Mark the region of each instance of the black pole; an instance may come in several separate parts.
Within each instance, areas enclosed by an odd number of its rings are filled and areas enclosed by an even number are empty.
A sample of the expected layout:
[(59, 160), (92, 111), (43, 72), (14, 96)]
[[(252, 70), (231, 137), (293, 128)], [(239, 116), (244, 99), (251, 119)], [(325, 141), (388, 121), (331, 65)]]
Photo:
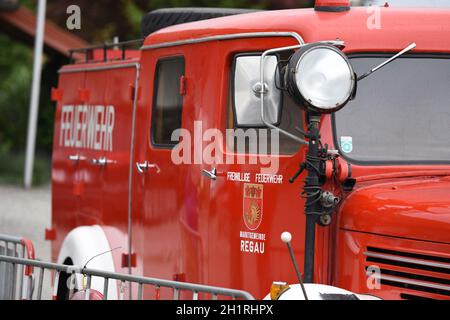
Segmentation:
[(304, 276), (304, 283), (313, 283), (314, 263), (315, 238), (316, 217), (307, 214), (306, 219), (306, 224), (305, 245)]
[(301, 274), (297, 265), (297, 264), (292, 247), (291, 246), (290, 242), (286, 242), (290, 256), (291, 256), (291, 260), (293, 264), (295, 271), (297, 275), (298, 280), (302, 290), (305, 300), (309, 300), (304, 285), (301, 275)]
[(319, 157), (319, 148), (320, 132), (319, 127), (320, 119), (320, 115), (314, 114), (309, 114), (309, 147), (306, 162), (306, 168), (308, 172), (304, 186), (304, 195), (306, 196), (305, 211), (306, 217), (305, 240), (304, 273), (304, 283), (313, 283), (314, 265), (315, 237), (316, 225), (318, 217), (318, 213), (322, 211), (322, 208), (320, 200), (321, 196), (320, 174), (321, 160)]

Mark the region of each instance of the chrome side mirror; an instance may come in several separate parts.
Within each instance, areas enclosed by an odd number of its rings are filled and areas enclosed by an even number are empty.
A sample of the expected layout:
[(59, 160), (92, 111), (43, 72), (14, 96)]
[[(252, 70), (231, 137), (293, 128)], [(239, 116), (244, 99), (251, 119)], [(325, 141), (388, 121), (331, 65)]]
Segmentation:
[[(261, 127), (265, 126), (261, 116), (261, 94), (260, 67), (261, 55), (240, 55), (235, 58), (234, 66), (233, 87), (232, 94), (235, 122), (236, 127)], [(264, 65), (265, 79), (264, 87), (265, 111), (264, 117), (271, 125), (278, 125), (280, 121), (283, 96), (281, 90), (277, 88), (276, 82), (278, 75), (277, 69), (278, 59), (276, 56), (266, 56)]]

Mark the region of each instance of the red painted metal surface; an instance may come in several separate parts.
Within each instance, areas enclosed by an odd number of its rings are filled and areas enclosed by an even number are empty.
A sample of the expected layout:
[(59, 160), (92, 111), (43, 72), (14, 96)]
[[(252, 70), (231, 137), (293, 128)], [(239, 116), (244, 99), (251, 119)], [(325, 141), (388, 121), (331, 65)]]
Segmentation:
[[(286, 247), (279, 239), (282, 232), (287, 230), (293, 234), (293, 245), (299, 265), (303, 265), (304, 226), (303, 199), (299, 196), (302, 177), (292, 186), (288, 181), (304, 157), (304, 147), (292, 156), (279, 156), (280, 166), (277, 174), (284, 176), (282, 184), (257, 183), (254, 178), (261, 168), (257, 165), (233, 165), (217, 164), (217, 180), (213, 181), (201, 175), (202, 170), (212, 168), (203, 164), (175, 165), (171, 159), (171, 150), (153, 146), (150, 140), (154, 77), (158, 58), (183, 55), (185, 59), (185, 70), (182, 127), (194, 133), (194, 121), (202, 120), (203, 131), (210, 128), (226, 129), (230, 87), (231, 58), (237, 53), (260, 52), (267, 49), (295, 44), (295, 39), (274, 37), (207, 42), (142, 51), (140, 57), (131, 60), (66, 66), (64, 70), (83, 67), (90, 68), (136, 62), (141, 63), (140, 94), (137, 106), (132, 175), (132, 250), (137, 256), (137, 267), (132, 269), (133, 273), (169, 279), (182, 274), (185, 281), (243, 289), (260, 298), (267, 294), (273, 281), (297, 282)], [(121, 256), (127, 252), (129, 179), (133, 102), (130, 98), (130, 86), (135, 84), (135, 68), (88, 72), (62, 73), (58, 88), (65, 91), (56, 111), (52, 178), (53, 184), (53, 226), (58, 234), (52, 245), (52, 255), (55, 260), (65, 235), (76, 226), (97, 224), (103, 226), (112, 248), (122, 246), (113, 252), (117, 272), (121, 270)], [(345, 200), (332, 227), (317, 227), (315, 280), (363, 293), (377, 294), (385, 298), (400, 298), (400, 293), (412, 291), (383, 285), (381, 289), (367, 292), (364, 253), (366, 246), (381, 246), (388, 249), (449, 256), (450, 184), (446, 176), (450, 169), (450, 165), (352, 166), (352, 174), (357, 180), (357, 187)], [(218, 35), (252, 32), (295, 31), (308, 42), (341, 39), (346, 42), (345, 52), (396, 52), (414, 40), (418, 52), (450, 52), (450, 10), (424, 10), (382, 8), (382, 29), (372, 30), (366, 27), (368, 15), (366, 10), (353, 8), (348, 12), (334, 13), (317, 12), (312, 9), (264, 12), (175, 26), (157, 32), (146, 39), (147, 45)], [(61, 128), (62, 106), (80, 104), (78, 89), (88, 90), (87, 105), (114, 106), (115, 112), (112, 150), (94, 150), (64, 145), (65, 130)], [(256, 233), (265, 236), (263, 253), (248, 252), (249, 242), (242, 243), (242, 232), (252, 232), (245, 223), (243, 214), (245, 183), (227, 180), (227, 172), (251, 173), (251, 184), (262, 186), (263, 216)], [(325, 115), (321, 126), (323, 142), (334, 146), (331, 118)], [(144, 175), (134, 169), (135, 162), (156, 164), (160, 170), (149, 169)], [(144, 292), (148, 298), (170, 298), (170, 292), (158, 291)], [(103, 167), (92, 165), (92, 160), (102, 157), (112, 161)], [(84, 158), (79, 161), (70, 161), (68, 157), (77, 154)], [(420, 292), (424, 296), (443, 298), (447, 296)], [(348, 166), (341, 160), (342, 168)]]
[[(22, 244), (25, 250), (25, 254), (24, 257), (28, 259), (33, 260), (35, 259), (35, 250), (32, 241), (26, 238), (22, 238), (21, 240), (21, 244)], [(31, 276), (33, 273), (33, 267), (31, 266), (25, 266), (24, 269), (24, 275), (27, 276)]]
[(361, 183), (347, 198), (341, 209), (341, 227), (348, 230), (363, 230), (369, 233), (433, 242), (437, 242), (450, 244), (450, 233), (443, 232), (443, 228), (450, 219), (450, 204), (449, 199), (450, 181), (444, 181), (438, 177), (415, 177), (417, 178), (395, 179), (378, 181), (371, 183)]
[(45, 240), (50, 241), (54, 241), (56, 238), (56, 230), (52, 228), (53, 229), (50, 229), (46, 228), (45, 231)]

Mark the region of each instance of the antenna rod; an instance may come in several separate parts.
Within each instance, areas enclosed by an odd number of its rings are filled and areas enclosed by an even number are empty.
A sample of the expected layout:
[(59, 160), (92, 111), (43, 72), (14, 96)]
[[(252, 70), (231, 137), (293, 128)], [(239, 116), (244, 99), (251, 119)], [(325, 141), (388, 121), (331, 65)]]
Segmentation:
[(395, 55), (389, 59), (385, 61), (379, 65), (375, 67), (366, 73), (358, 77), (357, 81), (359, 81), (367, 77), (373, 73), (374, 72), (378, 70), (395, 60), (402, 55), (410, 51), (416, 47), (416, 43), (411, 43), (410, 45)]
[(308, 300), (307, 294), (303, 282), (302, 277), (295, 259), (294, 253), (290, 243), (292, 237), (291, 233), (287, 232), (283, 232), (281, 236), (282, 241), (287, 245), (290, 256), (293, 263), (294, 268), (300, 285), (302, 289), (305, 300)]

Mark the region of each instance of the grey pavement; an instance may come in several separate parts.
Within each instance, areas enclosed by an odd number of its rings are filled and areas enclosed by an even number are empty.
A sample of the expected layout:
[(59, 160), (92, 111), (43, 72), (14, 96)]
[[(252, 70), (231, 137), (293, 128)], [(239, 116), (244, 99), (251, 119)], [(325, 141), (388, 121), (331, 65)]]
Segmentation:
[[(51, 227), (51, 193), (50, 186), (46, 186), (25, 190), (20, 187), (0, 185), (0, 233), (5, 234), (24, 237), (30, 239), (34, 244), (37, 258), (44, 261), (50, 261), (50, 242), (44, 240), (45, 232), (45, 228)], [(43, 298), (51, 298), (50, 281), (50, 274), (46, 272), (46, 283), (44, 287)]]

